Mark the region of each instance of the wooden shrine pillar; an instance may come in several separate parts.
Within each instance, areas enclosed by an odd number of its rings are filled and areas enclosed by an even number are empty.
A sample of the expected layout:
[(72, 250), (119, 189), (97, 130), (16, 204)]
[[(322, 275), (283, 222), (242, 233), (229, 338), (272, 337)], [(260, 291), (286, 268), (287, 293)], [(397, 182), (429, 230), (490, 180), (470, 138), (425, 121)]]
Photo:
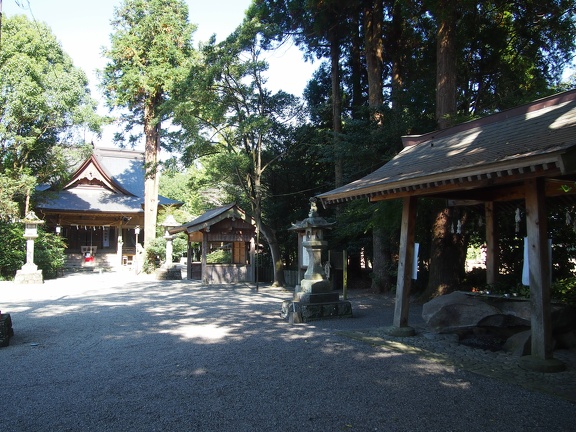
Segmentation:
[(201, 268), (201, 279), (203, 284), (207, 285), (209, 282), (207, 270), (207, 265), (208, 243), (208, 233), (204, 232), (202, 234), (202, 245)]
[(414, 246), (416, 217), (417, 197), (407, 197), (403, 199), (403, 205), (401, 229), (399, 257), (395, 307), (394, 313), (393, 326), (387, 329), (388, 333), (395, 336), (411, 336), (415, 334), (414, 328), (408, 326), (409, 300), (411, 286), (414, 255)]
[(485, 227), (486, 235), (486, 283), (490, 285), (494, 284), (497, 280), (499, 268), (499, 245), (497, 229), (495, 223), (496, 218), (495, 217), (494, 202), (487, 202), (485, 205), (485, 215), (486, 223)]
[(551, 293), (550, 262), (548, 254), (547, 217), (545, 206), (545, 191), (544, 178), (525, 180), (525, 197), (528, 246), (528, 257), (531, 310), (531, 355), (520, 358), (520, 366), (532, 370), (543, 372), (557, 372), (565, 370), (565, 364), (553, 358), (551, 319)]
[(187, 279), (190, 280), (192, 279), (192, 243), (190, 239), (190, 236), (188, 234), (187, 245), (187, 261), (186, 259), (187, 267)]

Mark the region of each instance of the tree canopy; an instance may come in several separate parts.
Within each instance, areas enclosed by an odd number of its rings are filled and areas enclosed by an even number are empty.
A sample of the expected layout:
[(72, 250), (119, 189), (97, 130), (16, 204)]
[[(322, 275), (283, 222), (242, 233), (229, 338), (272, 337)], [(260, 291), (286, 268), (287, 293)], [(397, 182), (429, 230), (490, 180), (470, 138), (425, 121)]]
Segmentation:
[(74, 66), (70, 58), (64, 51), (49, 28), (41, 23), (33, 23), (23, 16), (14, 16), (3, 20), (2, 43), (0, 50), (0, 143), (2, 151), (0, 156), (1, 204), (2, 217), (18, 215), (18, 202), (30, 194), (37, 182), (58, 183), (61, 176), (66, 176), (70, 162), (70, 149), (83, 144), (82, 132), (87, 129), (98, 133), (102, 121), (96, 113), (96, 102), (91, 98), (85, 73)]
[[(192, 37), (195, 27), (188, 22), (188, 8), (183, 0), (125, 0), (116, 8), (112, 22), (111, 47), (103, 52), (109, 61), (101, 75), (105, 97), (110, 108), (117, 108), (121, 110), (121, 119), (125, 125), (125, 131), (130, 143), (134, 144), (143, 133), (145, 140), (145, 160), (147, 172), (145, 183), (145, 214), (144, 241), (146, 246), (155, 237), (158, 201), (158, 156), (161, 146), (162, 122), (170, 118), (170, 112), (165, 109), (165, 104), (170, 98), (171, 91), (187, 72), (190, 64), (193, 60)], [(142, 126), (141, 133), (134, 133), (134, 126)], [(121, 141), (125, 137), (119, 134), (117, 138)]]

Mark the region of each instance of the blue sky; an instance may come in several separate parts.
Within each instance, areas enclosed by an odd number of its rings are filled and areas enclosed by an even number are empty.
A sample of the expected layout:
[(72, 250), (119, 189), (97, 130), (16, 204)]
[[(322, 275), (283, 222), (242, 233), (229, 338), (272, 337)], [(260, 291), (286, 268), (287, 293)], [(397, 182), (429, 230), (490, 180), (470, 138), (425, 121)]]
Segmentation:
[[(114, 7), (120, 4), (121, 0), (1, 0), (4, 17), (20, 14), (25, 14), (31, 19), (48, 24), (65, 50), (73, 59), (75, 66), (82, 68), (88, 76), (93, 96), (99, 100), (95, 70), (103, 68), (106, 62), (100, 55), (102, 46), (108, 46), (111, 29), (110, 21), (113, 16)], [(197, 24), (197, 30), (194, 36), (194, 45), (201, 41), (205, 41), (214, 33), (219, 41), (229, 35), (242, 21), (245, 12), (252, 0), (188, 0), (190, 22)], [(272, 90), (282, 90), (300, 96), (307, 82), (311, 77), (318, 64), (305, 63), (302, 58), (302, 54), (295, 46), (285, 46), (267, 56), (270, 66), (268, 77), (268, 87)], [(105, 113), (104, 107), (100, 110)]]

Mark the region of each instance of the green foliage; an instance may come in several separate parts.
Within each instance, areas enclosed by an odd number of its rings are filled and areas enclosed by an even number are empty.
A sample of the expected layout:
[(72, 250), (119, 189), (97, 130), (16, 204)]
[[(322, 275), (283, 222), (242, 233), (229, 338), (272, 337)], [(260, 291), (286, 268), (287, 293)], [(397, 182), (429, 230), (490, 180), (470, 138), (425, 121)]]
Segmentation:
[[(185, 2), (178, 0), (125, 0), (116, 8), (112, 24), (114, 31), (111, 35), (111, 47), (103, 53), (108, 62), (101, 74), (101, 82), (108, 105), (112, 108), (120, 108), (126, 110), (120, 119), (125, 122), (126, 132), (130, 133), (135, 125), (149, 125), (150, 129), (159, 126), (161, 121), (169, 117), (171, 113), (163, 109), (163, 104), (170, 96), (171, 89), (185, 76), (193, 56), (191, 38), (196, 27), (188, 23), (188, 8)], [(133, 144), (138, 136), (127, 135)]]
[(182, 257), (187, 253), (188, 249), (188, 242), (186, 234), (182, 234), (173, 239), (173, 262), (179, 262)]
[[(146, 247), (143, 270), (148, 273), (153, 271), (165, 262), (166, 262), (166, 238), (159, 236), (152, 240), (147, 248)], [(173, 239), (173, 254), (172, 261), (175, 263), (179, 262), (181, 257), (187, 252), (187, 239), (185, 234), (181, 234)]]
[(145, 251), (145, 255), (144, 260), (143, 269), (146, 273), (150, 273), (160, 266), (162, 261), (165, 259), (166, 244), (166, 240), (162, 237), (156, 237), (150, 242)]
[[(0, 250), (0, 279), (13, 279), (16, 273), (26, 262), (26, 241), (23, 236), (24, 230), (22, 223), (12, 223), (4, 221), (0, 221), (0, 236), (3, 246)], [(65, 249), (65, 244), (62, 238), (52, 233), (44, 232), (43, 227), (39, 227), (38, 232), (39, 237), (35, 240), (34, 249), (34, 262), (43, 273), (45, 279), (55, 278), (59, 270), (64, 267), (65, 259), (64, 251)]]
[(18, 216), (23, 210), (23, 203), (31, 193), (37, 183), (58, 183), (66, 173), (71, 161), (65, 156), (83, 142), (83, 133), (86, 128), (98, 132), (103, 120), (95, 112), (97, 103), (90, 97), (87, 79), (83, 71), (73, 66), (72, 62), (48, 27), (41, 23), (33, 23), (23, 16), (5, 18), (2, 23), (2, 48), (0, 52), (0, 144), (2, 151), (0, 155), (0, 217), (5, 219)]
[(551, 291), (552, 291), (552, 299), (568, 304), (576, 306), (576, 278), (572, 277), (573, 278), (568, 278), (559, 280), (553, 283)]
[(230, 250), (219, 249), (207, 254), (206, 259), (208, 264), (230, 264), (232, 261), (232, 254)]
[(65, 263), (65, 255), (64, 253), (66, 246), (64, 239), (54, 233), (46, 232), (42, 229), (39, 229), (39, 236), (35, 241), (34, 259), (35, 263), (43, 272), (43, 277), (46, 279), (56, 278), (59, 270), (63, 268)]
[(2, 238), (2, 246), (0, 249), (0, 279), (13, 279), (18, 269), (20, 269), (26, 260), (26, 242), (23, 236), (24, 230), (22, 224), (0, 220), (0, 238)]
[(143, 134), (145, 138), (145, 162), (147, 171), (145, 181), (144, 209), (146, 216), (144, 220), (144, 243), (147, 247), (154, 238), (157, 220), (158, 170), (158, 155), (162, 144), (162, 121), (169, 119), (173, 113), (166, 101), (170, 99), (172, 90), (178, 86), (185, 76), (193, 57), (191, 40), (194, 26), (188, 23), (188, 6), (183, 0), (124, 0), (115, 12), (112, 24), (114, 31), (111, 35), (111, 47), (103, 53), (109, 59), (101, 75), (101, 83), (108, 106), (122, 111), (121, 120), (125, 128), (125, 134), (117, 134), (116, 139), (121, 145), (125, 145), (125, 140), (134, 145)]

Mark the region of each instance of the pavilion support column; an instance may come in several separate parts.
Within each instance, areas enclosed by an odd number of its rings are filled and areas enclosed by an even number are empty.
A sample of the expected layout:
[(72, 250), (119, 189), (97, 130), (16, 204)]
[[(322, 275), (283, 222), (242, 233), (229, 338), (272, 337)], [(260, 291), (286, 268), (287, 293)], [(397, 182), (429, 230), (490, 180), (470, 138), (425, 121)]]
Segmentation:
[(543, 179), (530, 179), (525, 181), (525, 196), (528, 249), (529, 275), (531, 310), (531, 355), (520, 358), (520, 366), (526, 369), (542, 372), (557, 372), (565, 370), (565, 365), (560, 361), (553, 358), (551, 319), (550, 267), (548, 253), (547, 224), (547, 216), (545, 206), (545, 191)]
[(207, 266), (207, 256), (208, 246), (207, 233), (203, 233), (202, 238), (202, 246), (201, 269), (201, 277), (203, 284), (207, 284), (209, 283), (208, 279)]
[(414, 255), (415, 227), (416, 217), (417, 197), (407, 197), (403, 199), (403, 206), (401, 230), (398, 271), (395, 307), (392, 327), (387, 328), (388, 333), (395, 336), (411, 336), (415, 334), (414, 328), (408, 326), (409, 304), (409, 299), (412, 280), (412, 274)]
[(188, 235), (187, 248), (187, 279), (190, 280), (192, 279), (192, 253), (193, 255), (192, 247), (192, 243)]
[(499, 264), (499, 243), (497, 230), (495, 224), (495, 211), (493, 202), (485, 202), (486, 236), (486, 283), (490, 285), (494, 284), (498, 276)]

